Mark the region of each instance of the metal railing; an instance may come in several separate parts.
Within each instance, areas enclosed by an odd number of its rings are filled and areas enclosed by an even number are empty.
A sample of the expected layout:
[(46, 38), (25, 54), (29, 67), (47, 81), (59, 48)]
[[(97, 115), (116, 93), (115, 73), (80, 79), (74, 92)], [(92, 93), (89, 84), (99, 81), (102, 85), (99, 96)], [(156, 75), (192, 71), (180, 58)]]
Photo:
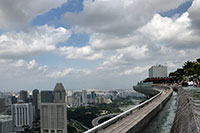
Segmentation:
[(114, 123), (124, 118), (129, 115), (134, 111), (142, 107), (150, 102), (162, 94), (162, 91), (159, 91), (161, 92), (151, 98), (140, 104), (135, 106), (135, 107), (132, 108), (126, 111), (121, 113), (118, 115), (102, 123), (90, 129), (83, 133), (95, 133), (100, 130), (105, 128)]

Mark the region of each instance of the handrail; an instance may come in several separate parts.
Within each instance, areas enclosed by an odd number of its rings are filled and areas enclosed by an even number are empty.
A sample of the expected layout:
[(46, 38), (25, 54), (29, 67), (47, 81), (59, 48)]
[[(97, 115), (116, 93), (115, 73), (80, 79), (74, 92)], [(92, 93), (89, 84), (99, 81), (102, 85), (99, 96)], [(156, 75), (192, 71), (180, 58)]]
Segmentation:
[(83, 133), (95, 133), (99, 130), (104, 128), (112, 124), (121, 119), (130, 114), (135, 110), (136, 110), (141, 107), (142, 107), (150, 102), (162, 94), (162, 91), (159, 91), (161, 92), (151, 98), (140, 104), (135, 106), (135, 107), (132, 108), (124, 112), (123, 112), (120, 114), (100, 124), (90, 129)]

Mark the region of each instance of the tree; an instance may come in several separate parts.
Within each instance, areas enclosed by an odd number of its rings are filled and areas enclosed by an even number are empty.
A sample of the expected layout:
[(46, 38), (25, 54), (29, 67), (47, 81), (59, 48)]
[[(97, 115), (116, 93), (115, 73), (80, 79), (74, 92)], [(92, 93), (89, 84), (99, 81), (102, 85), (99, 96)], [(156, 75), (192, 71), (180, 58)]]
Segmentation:
[(172, 72), (168, 75), (174, 78), (176, 80), (183, 80), (184, 78), (184, 76), (190, 77), (199, 78), (200, 74), (200, 58), (195, 61), (197, 62), (193, 61), (195, 62), (189, 61), (185, 62), (182, 68), (177, 69), (175, 72)]
[(194, 62), (192, 69), (193, 67), (194, 74), (196, 74), (199, 78), (200, 72), (200, 62), (196, 62), (195, 64)]
[(198, 58), (196, 62), (200, 63), (200, 58)]
[(194, 63), (190, 61), (189, 61), (185, 62), (185, 63), (183, 67), (183, 70), (187, 69), (192, 67)]

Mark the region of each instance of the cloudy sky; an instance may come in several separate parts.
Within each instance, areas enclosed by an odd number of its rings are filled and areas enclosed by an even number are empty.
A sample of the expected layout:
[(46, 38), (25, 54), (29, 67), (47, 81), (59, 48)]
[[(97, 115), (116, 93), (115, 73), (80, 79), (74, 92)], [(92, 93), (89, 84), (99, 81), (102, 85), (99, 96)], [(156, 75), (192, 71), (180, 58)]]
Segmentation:
[(67, 90), (96, 88), (101, 89), (130, 88), (139, 81), (148, 76), (147, 70), (151, 65), (162, 64), (168, 66), (168, 71), (174, 71), (177, 67), (181, 67), (186, 60), (194, 60), (200, 57), (200, 0), (175, 0), (171, 1), (167, 0), (28, 0), (0, 0), (0, 90), (4, 91), (25, 89), (30, 90), (37, 88), (41, 90), (54, 88), (56, 82), (62, 82)]

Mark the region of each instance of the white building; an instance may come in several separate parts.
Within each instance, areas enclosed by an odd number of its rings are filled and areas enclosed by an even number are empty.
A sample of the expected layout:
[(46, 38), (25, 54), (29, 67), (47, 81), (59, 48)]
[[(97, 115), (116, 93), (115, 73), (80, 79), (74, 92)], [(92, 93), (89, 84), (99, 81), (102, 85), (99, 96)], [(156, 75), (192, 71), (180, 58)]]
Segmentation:
[(13, 127), (12, 120), (12, 116), (6, 115), (0, 115), (0, 133), (12, 133), (13, 128), (11, 127)]
[[(51, 102), (41, 102), (40, 113), (41, 122), (40, 120), (41, 126), (41, 133), (67, 133), (67, 109), (66, 105), (65, 100), (66, 93), (64, 88), (62, 84), (61, 83), (57, 83), (52, 95), (53, 95), (53, 101)], [(41, 97), (41, 101), (43, 101), (43, 97)]]
[(72, 107), (77, 107), (81, 106), (81, 96), (75, 95), (73, 95), (72, 100)]
[(149, 78), (157, 78), (168, 77), (167, 70), (167, 66), (158, 65), (156, 66), (152, 66), (149, 70)]
[(70, 107), (74, 106), (73, 105), (73, 97), (71, 96), (67, 96), (67, 105)]
[(82, 102), (83, 104), (87, 104), (88, 102), (87, 95), (87, 91), (86, 90), (82, 90)]
[(13, 104), (12, 107), (12, 111), (13, 123), (15, 128), (13, 129), (16, 131), (23, 131), (24, 129), (24, 127), (28, 127), (32, 128), (33, 116), (33, 108), (31, 103), (16, 103), (18, 104)]

